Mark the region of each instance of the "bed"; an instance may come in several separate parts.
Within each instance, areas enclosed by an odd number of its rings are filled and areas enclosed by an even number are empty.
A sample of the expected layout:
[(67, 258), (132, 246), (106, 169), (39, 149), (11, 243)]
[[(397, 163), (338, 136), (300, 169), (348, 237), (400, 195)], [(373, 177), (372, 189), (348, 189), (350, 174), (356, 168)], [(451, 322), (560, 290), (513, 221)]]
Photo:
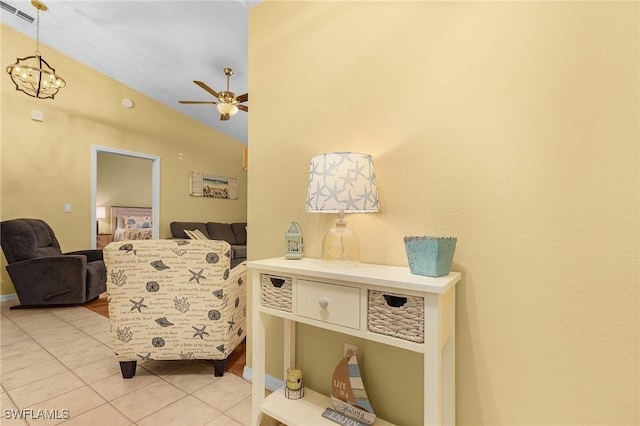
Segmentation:
[(110, 214), (111, 228), (113, 232), (113, 241), (134, 240), (145, 240), (153, 238), (152, 215), (152, 209), (149, 207), (124, 207), (114, 206), (110, 208)]

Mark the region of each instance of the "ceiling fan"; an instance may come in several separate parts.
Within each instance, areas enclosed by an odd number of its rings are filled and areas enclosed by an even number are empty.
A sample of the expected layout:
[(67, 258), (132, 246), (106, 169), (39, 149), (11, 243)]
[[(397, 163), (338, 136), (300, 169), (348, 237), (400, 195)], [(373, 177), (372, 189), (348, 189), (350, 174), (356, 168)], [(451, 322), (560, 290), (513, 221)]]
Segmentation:
[(193, 82), (217, 98), (219, 102), (209, 101), (178, 101), (182, 104), (212, 104), (216, 105), (218, 110), (221, 114), (220, 119), (222, 121), (229, 120), (230, 116), (235, 115), (240, 110), (248, 112), (248, 106), (244, 105), (241, 105), (241, 103), (248, 101), (248, 93), (237, 96), (233, 92), (229, 91), (229, 78), (235, 72), (230, 68), (225, 66), (224, 72), (227, 77), (227, 86), (226, 91), (217, 92), (201, 81), (195, 81)]

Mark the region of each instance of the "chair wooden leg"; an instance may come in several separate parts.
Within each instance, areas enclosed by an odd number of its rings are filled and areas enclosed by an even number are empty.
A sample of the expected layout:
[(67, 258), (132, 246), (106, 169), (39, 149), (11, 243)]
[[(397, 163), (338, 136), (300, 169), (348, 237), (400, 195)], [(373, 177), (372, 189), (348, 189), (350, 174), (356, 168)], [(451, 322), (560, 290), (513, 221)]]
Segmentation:
[(214, 376), (217, 377), (223, 377), (226, 366), (226, 359), (221, 359), (223, 360), (213, 360), (214, 368)]
[(122, 374), (122, 377), (126, 379), (134, 377), (136, 372), (137, 361), (123, 361), (119, 362)]

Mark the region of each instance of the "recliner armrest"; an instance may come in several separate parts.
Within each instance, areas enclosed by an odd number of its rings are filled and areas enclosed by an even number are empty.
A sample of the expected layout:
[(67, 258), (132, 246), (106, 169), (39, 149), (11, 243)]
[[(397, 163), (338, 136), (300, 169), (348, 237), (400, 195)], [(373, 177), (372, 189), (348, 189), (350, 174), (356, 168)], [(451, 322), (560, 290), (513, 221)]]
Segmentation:
[(90, 250), (83, 250), (64, 253), (63, 256), (74, 255), (81, 255), (86, 257), (87, 261), (87, 262), (91, 262), (101, 260), (103, 260), (103, 254), (102, 250), (92, 249), (88, 249)]

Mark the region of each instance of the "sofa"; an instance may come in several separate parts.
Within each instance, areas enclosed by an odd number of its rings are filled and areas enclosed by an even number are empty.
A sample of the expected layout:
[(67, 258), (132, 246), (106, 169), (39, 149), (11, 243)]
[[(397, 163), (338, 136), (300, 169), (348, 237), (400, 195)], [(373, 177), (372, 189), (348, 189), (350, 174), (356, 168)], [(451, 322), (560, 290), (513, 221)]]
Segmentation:
[(246, 267), (244, 263), (234, 268), (230, 267), (230, 246), (226, 241), (203, 240), (140, 240), (113, 242), (104, 248), (104, 259), (107, 271), (107, 286), (109, 314), (112, 341), (116, 359), (120, 364), (123, 378), (132, 378), (135, 374), (138, 360), (213, 360), (215, 376), (223, 375), (227, 358), (242, 341), (246, 333)]
[(173, 239), (188, 239), (191, 237), (185, 231), (193, 231), (198, 230), (207, 238), (213, 240), (220, 240), (228, 242), (231, 247), (231, 266), (232, 268), (241, 263), (247, 259), (247, 237), (246, 222), (237, 223), (203, 222), (171, 222), (170, 227)]

